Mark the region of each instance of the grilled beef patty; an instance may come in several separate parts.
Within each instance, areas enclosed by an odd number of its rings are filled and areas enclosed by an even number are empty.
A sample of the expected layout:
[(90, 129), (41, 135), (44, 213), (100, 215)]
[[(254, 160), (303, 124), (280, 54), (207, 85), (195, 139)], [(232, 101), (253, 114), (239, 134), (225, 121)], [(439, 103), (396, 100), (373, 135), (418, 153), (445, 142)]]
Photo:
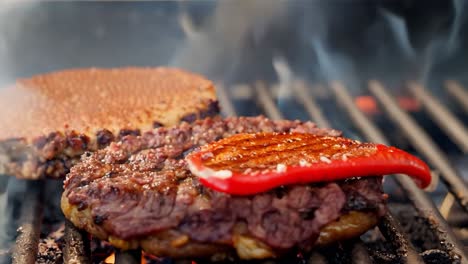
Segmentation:
[(13, 85), (0, 90), (0, 104), (3, 108), (0, 112), (0, 173), (28, 179), (51, 178), (63, 178), (85, 151), (93, 151), (105, 147), (111, 142), (129, 134), (135, 134), (161, 126), (171, 126), (183, 121), (191, 122), (197, 119), (218, 114), (219, 110), (214, 86), (212, 82), (199, 75), (173, 68), (158, 67), (154, 68), (145, 68), (135, 67), (108, 69), (88, 68), (59, 71), (35, 76), (27, 79), (20, 79)]
[[(130, 135), (102, 150), (84, 155), (82, 162), (72, 168), (64, 184), (65, 191), (62, 197), (62, 208), (65, 214), (77, 227), (82, 228), (102, 239), (107, 239), (117, 247), (130, 248), (141, 246), (150, 253), (175, 257), (199, 257), (234, 248), (242, 258), (258, 258), (269, 257), (294, 247), (309, 249), (317, 240), (324, 243), (360, 234), (376, 223), (376, 219), (385, 213), (385, 199), (381, 187), (381, 177), (367, 178), (317, 184), (286, 186), (253, 196), (234, 196), (214, 191), (201, 185), (196, 177), (191, 174), (184, 159), (187, 154), (199, 146), (237, 133), (260, 132), (300, 132), (334, 136), (340, 136), (340, 131), (317, 128), (313, 123), (294, 121), (272, 121), (263, 117), (240, 117), (236, 118), (209, 118), (169, 128), (159, 128), (140, 136)], [(346, 219), (362, 227), (355, 230), (346, 230), (333, 238), (320, 236), (325, 227)], [(258, 250), (254, 253), (241, 253), (250, 246)]]

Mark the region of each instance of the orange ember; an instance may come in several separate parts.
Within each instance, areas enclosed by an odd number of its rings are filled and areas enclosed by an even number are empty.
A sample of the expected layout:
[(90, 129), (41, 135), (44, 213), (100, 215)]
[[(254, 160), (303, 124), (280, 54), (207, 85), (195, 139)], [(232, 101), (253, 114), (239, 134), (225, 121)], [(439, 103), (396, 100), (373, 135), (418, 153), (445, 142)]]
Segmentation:
[[(371, 96), (357, 96), (355, 99), (355, 105), (364, 113), (373, 115), (375, 114), (379, 114), (380, 112), (377, 101)], [(401, 96), (397, 98), (397, 102), (400, 107), (406, 111), (412, 112), (416, 112), (420, 110), (421, 107), (419, 102), (415, 99), (410, 97), (405, 97)]]
[[(151, 260), (157, 260), (157, 257), (146, 253), (143, 251), (142, 250), (141, 259), (141, 264), (148, 264), (147, 258)], [(104, 262), (102, 263), (109, 264), (115, 264), (115, 252), (111, 254), (104, 260)], [(193, 261), (192, 263), (194, 263)]]
[(115, 253), (113, 253), (107, 257), (104, 261), (105, 264), (114, 264), (115, 262)]
[(358, 108), (365, 113), (370, 114), (378, 114), (379, 112), (379, 110), (377, 104), (375, 100), (372, 96), (359, 96), (355, 98), (355, 103)]

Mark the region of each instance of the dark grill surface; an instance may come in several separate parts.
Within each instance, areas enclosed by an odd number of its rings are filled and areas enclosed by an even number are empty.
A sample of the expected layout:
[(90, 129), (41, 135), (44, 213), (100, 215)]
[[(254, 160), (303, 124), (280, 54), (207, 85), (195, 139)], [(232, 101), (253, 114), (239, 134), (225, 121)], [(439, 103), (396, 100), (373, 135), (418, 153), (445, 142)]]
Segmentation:
[[(339, 82), (332, 82), (325, 86), (325, 93), (317, 93), (322, 89), (313, 89), (306, 81), (294, 80), (287, 84), (269, 85), (261, 81), (247, 85), (218, 85), (218, 96), (225, 116), (264, 114), (272, 119), (291, 118), (309, 119), (324, 127), (333, 127), (344, 131), (346, 136), (390, 145), (395, 142), (425, 159), (435, 171), (433, 175), (438, 175), (442, 184), (429, 194), (419, 188), (405, 175), (396, 175), (386, 180), (385, 187), (390, 196), (389, 211), (377, 228), (368, 232), (360, 238), (317, 250), (309, 254), (294, 253), (277, 260), (258, 261), (245, 263), (454, 263), (467, 263), (465, 249), (468, 239), (465, 228), (468, 223), (468, 192), (466, 184), (453, 162), (461, 157), (462, 163), (468, 148), (468, 133), (465, 126), (468, 113), (468, 94), (459, 83), (452, 81), (446, 82), (444, 91), (456, 105), (457, 112), (450, 110), (426, 88), (416, 83), (408, 83), (408, 90), (413, 98), (417, 98), (422, 108), (417, 114), (400, 107), (396, 98), (378, 81), (369, 81), (366, 93), (377, 102), (380, 113), (371, 115), (360, 110), (346, 86)], [(10, 219), (1, 228), (7, 228), (13, 224), (18, 227), (16, 242), (11, 245), (7, 243), (0, 244), (0, 260), (9, 263), (34, 263), (37, 257), (40, 233), (50, 224), (49, 217), (60, 215), (59, 223), (64, 223), (59, 208), (59, 193), (62, 185), (58, 182), (26, 182), (5, 178), (1, 180), (7, 180), (23, 187), (18, 201), (11, 201), (12, 197), (2, 197), (15, 207), (7, 212)], [(44, 263), (99, 263), (110, 253), (96, 246), (96, 241), (89, 241), (89, 237), (66, 222), (63, 236), (60, 242), (62, 255), (51, 255), (48, 262), (41, 258)], [(453, 151), (447, 151), (434, 141), (433, 133), (422, 124), (419, 115), (423, 115), (439, 129), (440, 135), (447, 138), (457, 148)], [(141, 251), (116, 252), (116, 263), (140, 263)], [(191, 263), (191, 261), (176, 261), (152, 257), (147, 263)], [(346, 121), (334, 119), (334, 114)], [(239, 263), (237, 259), (227, 261)]]

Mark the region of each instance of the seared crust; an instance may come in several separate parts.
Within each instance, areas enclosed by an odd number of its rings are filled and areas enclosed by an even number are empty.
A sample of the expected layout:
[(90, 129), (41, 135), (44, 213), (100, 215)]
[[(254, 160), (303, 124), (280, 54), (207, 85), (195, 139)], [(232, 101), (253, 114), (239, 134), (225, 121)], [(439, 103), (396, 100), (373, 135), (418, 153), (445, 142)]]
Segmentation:
[(149, 130), (155, 127), (174, 125), (184, 120), (191, 121), (218, 113), (215, 89), (212, 82), (198, 75), (177, 69), (160, 67), (160, 68), (77, 69), (55, 72), (19, 80), (12, 86), (0, 90), (0, 104), (3, 110), (0, 115), (0, 173), (12, 175), (22, 178), (36, 179), (43, 177), (59, 178), (63, 176), (85, 151), (94, 151), (127, 134), (138, 134), (142, 131)]
[[(191, 174), (183, 157), (198, 146), (238, 133), (270, 131), (283, 132), (294, 131), (333, 136), (339, 136), (339, 131), (320, 129), (310, 122), (288, 121), (272, 121), (263, 117), (241, 117), (228, 119), (214, 118), (198, 120), (192, 124), (185, 123), (169, 128), (160, 128), (139, 136), (128, 136), (104, 149), (84, 157), (80, 163), (73, 167), (65, 182), (62, 203), (63, 212), (76, 226), (112, 243), (116, 247), (127, 249), (141, 247), (154, 254), (175, 257), (194, 257), (209, 256), (215, 253), (231, 251), (235, 248), (241, 258), (258, 258), (273, 257), (278, 253), (296, 247), (307, 249), (314, 245), (324, 227), (336, 220), (355, 223), (341, 230), (330, 229), (334, 239), (322, 239), (318, 244), (325, 244), (341, 237), (354, 236), (370, 228), (377, 221), (355, 222), (354, 211), (376, 219), (385, 212), (385, 200), (381, 188), (381, 177), (310, 185), (294, 185), (251, 196), (233, 196), (207, 189)], [(349, 214), (354, 217), (343, 217)]]

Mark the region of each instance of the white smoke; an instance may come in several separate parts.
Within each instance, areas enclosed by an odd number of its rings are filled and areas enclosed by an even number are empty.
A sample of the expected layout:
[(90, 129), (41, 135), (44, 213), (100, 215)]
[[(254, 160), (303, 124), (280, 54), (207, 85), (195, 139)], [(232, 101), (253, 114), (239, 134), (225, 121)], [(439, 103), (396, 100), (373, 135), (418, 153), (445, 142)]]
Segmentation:
[(182, 27), (186, 34), (186, 40), (177, 51), (175, 56), (170, 64), (175, 67), (179, 67), (201, 73), (211, 78), (219, 78), (224, 79), (235, 67), (239, 61), (239, 57), (248, 37), (252, 36), (255, 41), (261, 38), (264, 33), (265, 28), (276, 18), (282, 15), (286, 10), (284, 1), (242, 1), (238, 2), (224, 1), (219, 1), (212, 16), (206, 22), (201, 28), (194, 27), (187, 14), (182, 14), (180, 19)]
[(412, 45), (410, 41), (409, 33), (405, 22), (402, 17), (400, 17), (386, 10), (381, 9), (380, 12), (385, 20), (388, 24), (395, 39), (399, 47), (405, 55), (409, 58), (415, 58), (416, 52)]
[(13, 72), (16, 66), (17, 67), (15, 58), (12, 55), (11, 49), (17, 44), (18, 35), (23, 32), (23, 27), (27, 26), (28, 21), (31, 21), (30, 15), (30, 11), (34, 9), (39, 4), (39, 0), (33, 1), (2, 0), (4, 1), (0, 1), (0, 88), (11, 82), (16, 78), (13, 76)]
[(454, 15), (452, 24), (448, 33), (438, 33), (432, 36), (428, 42), (424, 43), (422, 47), (418, 50), (411, 43), (408, 28), (403, 18), (383, 9), (381, 14), (391, 30), (391, 32), (399, 47), (418, 70), (416, 72), (416, 76), (411, 76), (415, 79), (419, 81), (423, 84), (427, 83), (433, 73), (434, 66), (448, 59), (455, 54), (459, 47), (460, 33), (462, 24), (464, 19), (465, 7), (465, 1), (461, 0), (452, 0)]

